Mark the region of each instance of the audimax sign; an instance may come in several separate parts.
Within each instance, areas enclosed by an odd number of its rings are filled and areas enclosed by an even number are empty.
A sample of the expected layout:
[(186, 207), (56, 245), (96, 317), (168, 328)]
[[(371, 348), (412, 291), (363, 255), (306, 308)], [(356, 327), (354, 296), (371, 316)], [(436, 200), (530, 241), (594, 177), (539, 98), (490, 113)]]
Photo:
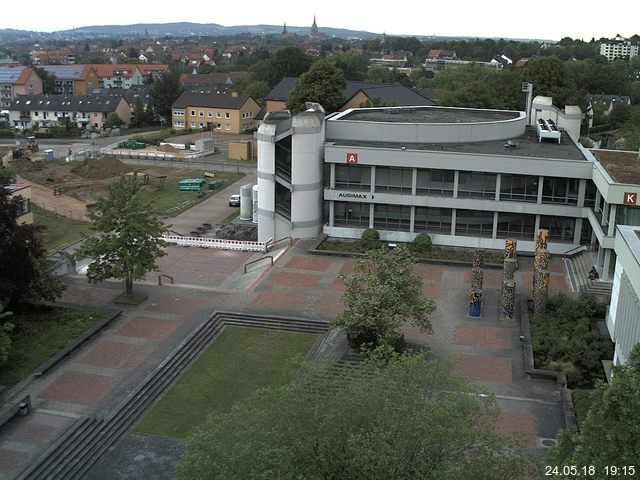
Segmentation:
[(373, 194), (359, 193), (342, 192), (337, 194), (338, 198), (349, 199), (367, 200), (375, 198)]

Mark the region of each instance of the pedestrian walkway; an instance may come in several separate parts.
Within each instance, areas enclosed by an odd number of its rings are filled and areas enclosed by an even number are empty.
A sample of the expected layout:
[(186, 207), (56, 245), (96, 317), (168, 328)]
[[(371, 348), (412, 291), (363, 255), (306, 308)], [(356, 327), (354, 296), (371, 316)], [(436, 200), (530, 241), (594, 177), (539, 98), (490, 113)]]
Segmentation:
[[(266, 265), (246, 274), (242, 271), (251, 253), (177, 247), (167, 248), (169, 255), (159, 260), (163, 272), (173, 271), (176, 281), (174, 285), (148, 283), (135, 285), (135, 290), (147, 294), (148, 298), (139, 306), (124, 306), (122, 316), (49, 373), (32, 382), (15, 394), (16, 399), (30, 393), (33, 403), (33, 413), (12, 423), (0, 431), (0, 477), (12, 479), (43, 452), (53, 439), (59, 438), (79, 416), (105, 417), (153, 371), (192, 332), (215, 311), (223, 311), (278, 315), (329, 321), (345, 308), (340, 300), (345, 287), (337, 275), (352, 272), (354, 263), (351, 258), (310, 255), (306, 253), (312, 242), (300, 241), (281, 251), (273, 267)], [(495, 395), (502, 412), (497, 424), (502, 432), (520, 432), (529, 448), (542, 447), (564, 424), (559, 396), (555, 383), (528, 378), (524, 373), (517, 323), (499, 320), (497, 309), (501, 271), (487, 271), (485, 275), (482, 317), (467, 317), (470, 268), (420, 264), (414, 270), (424, 281), (423, 293), (435, 300), (438, 307), (432, 318), (434, 334), (428, 337), (409, 325), (404, 329), (407, 340), (430, 348), (437, 356), (453, 358), (456, 371)], [(122, 291), (122, 285), (115, 281), (90, 286), (82, 277), (72, 277), (61, 302), (91, 307), (115, 307), (113, 301)], [(144, 458), (158, 470), (158, 458), (148, 452), (155, 440), (135, 435), (122, 437), (130, 449), (116, 445), (112, 462), (126, 470), (128, 461), (135, 465), (136, 445), (144, 445)], [(518, 295), (526, 295), (531, 285), (531, 261), (524, 258), (516, 275)], [(569, 290), (558, 258), (550, 264), (552, 292)], [(166, 468), (172, 469), (182, 447), (166, 442), (158, 447), (175, 453), (166, 457)], [(94, 470), (88, 476), (93, 479), (106, 478)]]

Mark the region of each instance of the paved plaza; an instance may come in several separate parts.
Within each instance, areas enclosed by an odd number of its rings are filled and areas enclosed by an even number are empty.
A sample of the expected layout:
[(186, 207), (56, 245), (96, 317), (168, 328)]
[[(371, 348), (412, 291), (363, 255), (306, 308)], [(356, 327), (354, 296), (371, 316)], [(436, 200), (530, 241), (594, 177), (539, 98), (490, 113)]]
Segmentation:
[[(14, 395), (16, 399), (30, 393), (34, 408), (29, 416), (15, 420), (0, 431), (0, 477), (10, 479), (36, 458), (78, 418), (84, 415), (105, 417), (131, 392), (199, 325), (215, 311), (275, 314), (328, 321), (344, 309), (340, 299), (345, 288), (337, 275), (352, 272), (354, 262), (350, 257), (308, 255), (312, 241), (299, 241), (280, 252), (273, 266), (264, 265), (244, 273), (244, 265), (261, 255), (248, 252), (178, 247), (167, 247), (168, 255), (160, 260), (161, 269), (133, 288), (149, 297), (138, 306), (115, 305), (114, 301), (124, 287), (115, 281), (90, 286), (83, 277), (72, 277), (60, 303), (102, 308), (123, 309), (123, 314), (51, 371), (27, 384)], [(428, 347), (435, 355), (453, 359), (455, 371), (471, 379), (488, 392), (493, 392), (502, 411), (498, 421), (499, 431), (519, 433), (528, 447), (540, 448), (543, 440), (553, 438), (564, 423), (559, 393), (555, 382), (529, 378), (524, 372), (518, 321), (501, 321), (498, 314), (501, 271), (489, 270), (485, 272), (482, 317), (473, 319), (467, 315), (471, 268), (420, 264), (414, 270), (424, 281), (423, 293), (436, 301), (437, 309), (432, 318), (434, 335), (426, 335), (411, 326), (405, 328), (406, 340)], [(128, 433), (89, 472), (88, 478), (128, 478), (135, 471), (138, 478), (168, 478), (184, 447), (179, 441)], [(531, 290), (531, 259), (523, 258), (515, 276), (519, 297), (525, 297)], [(568, 286), (561, 259), (551, 260), (551, 293), (568, 292)], [(176, 283), (157, 286), (158, 273), (172, 276)]]

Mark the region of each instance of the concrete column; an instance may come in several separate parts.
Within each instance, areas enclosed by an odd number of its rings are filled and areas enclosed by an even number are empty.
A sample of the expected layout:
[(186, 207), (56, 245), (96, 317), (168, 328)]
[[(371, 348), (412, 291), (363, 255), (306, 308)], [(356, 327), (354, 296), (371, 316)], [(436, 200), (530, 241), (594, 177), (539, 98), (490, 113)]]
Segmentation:
[(332, 200), (330, 201), (329, 202), (329, 226), (332, 227), (334, 226), (335, 205), (333, 200)]
[(614, 236), (615, 234), (616, 219), (617, 209), (617, 205), (615, 204), (610, 204), (608, 232), (607, 235), (610, 236)]
[(375, 184), (376, 178), (375, 180), (376, 174), (375, 176), (376, 170), (376, 166), (374, 165), (375, 166), (371, 166), (371, 173), (370, 184), (371, 182), (370, 188), (370, 192), (373, 193), (375, 192)]
[[(606, 226), (608, 221), (608, 216), (610, 208), (609, 209), (610, 205), (605, 201), (603, 206), (602, 215), (600, 223), (601, 226)], [(604, 232), (604, 227), (603, 230)]]
[(456, 215), (457, 212), (456, 209), (452, 209), (451, 229), (451, 236), (455, 236)]
[(598, 249), (596, 263), (596, 267), (599, 268), (603, 265), (604, 261), (604, 248), (600, 245), (598, 245)]
[(453, 198), (457, 198), (458, 196), (459, 172), (457, 169), (454, 174), (454, 179), (453, 194)]
[(580, 207), (584, 207), (585, 198), (586, 190), (586, 184), (587, 180), (583, 179), (579, 180), (578, 200), (577, 206)]
[(581, 243), (581, 238), (580, 240), (581, 234), (583, 218), (577, 218), (576, 221), (574, 229), (574, 233), (573, 244), (577, 245)]
[(540, 219), (541, 215), (535, 215), (534, 230), (534, 232), (538, 232), (540, 228)]
[(603, 280), (609, 280), (609, 273), (611, 262), (611, 258), (612, 250), (610, 249), (605, 249), (604, 254), (604, 258), (602, 270), (602, 275), (601, 273), (600, 278)]
[(330, 189), (335, 189), (335, 165), (336, 164), (332, 163), (330, 165)]
[(417, 193), (417, 168), (413, 168), (412, 171), (412, 184), (411, 195), (415, 196)]
[(501, 175), (499, 172), (496, 176), (496, 187), (495, 200), (498, 201), (499, 201), (500, 192), (501, 186)]
[(415, 221), (415, 206), (412, 206), (410, 209), (410, 233), (414, 233)]
[(370, 204), (369, 205), (369, 228), (373, 229), (374, 227), (374, 213), (375, 215), (374, 208), (374, 204), (372, 203)]
[(601, 198), (601, 194), (599, 190), (599, 189), (596, 188), (596, 192), (594, 208), (594, 212), (598, 212)]
[(542, 203), (543, 187), (544, 180), (544, 176), (539, 176), (538, 194), (537, 197), (537, 203), (540, 204)]
[(494, 213), (493, 223), (492, 234), (492, 239), (496, 239), (497, 237), (497, 233), (498, 215), (499, 215), (497, 211), (495, 212)]

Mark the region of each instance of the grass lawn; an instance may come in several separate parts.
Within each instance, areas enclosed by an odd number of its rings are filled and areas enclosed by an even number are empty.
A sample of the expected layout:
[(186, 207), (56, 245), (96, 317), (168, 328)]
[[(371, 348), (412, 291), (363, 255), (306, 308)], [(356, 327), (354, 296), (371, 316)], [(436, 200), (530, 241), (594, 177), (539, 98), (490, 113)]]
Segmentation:
[(20, 306), (8, 320), (16, 326), (12, 334), (13, 343), (7, 362), (0, 366), (0, 385), (12, 385), (17, 383), (27, 376), (37, 367), (63, 348), (104, 317), (101, 312), (42, 306), (37, 307), (25, 306)]
[(34, 223), (45, 226), (46, 230), (40, 234), (46, 251), (54, 251), (66, 246), (92, 233), (88, 223), (71, 220), (51, 213), (32, 205), (32, 209), (34, 217)]
[(154, 178), (150, 179), (149, 185), (144, 188), (141, 196), (144, 201), (152, 203), (157, 214), (173, 217), (188, 209), (243, 177), (244, 173), (228, 172), (215, 172), (215, 179), (224, 181), (217, 189), (212, 191), (207, 189), (206, 182), (201, 189), (206, 194), (198, 198), (197, 192), (184, 192), (179, 190), (179, 180), (186, 178), (203, 177), (204, 170), (190, 170), (176, 169), (164, 167), (154, 167), (149, 170), (167, 175), (162, 191), (158, 189), (159, 180)]
[(221, 334), (183, 375), (178, 381), (135, 427), (135, 431), (167, 436), (185, 438), (210, 412), (228, 409), (234, 402), (246, 398), (257, 389), (267, 387), (288, 384), (297, 369), (297, 365), (289, 360), (297, 357), (304, 358), (316, 339), (317, 335), (268, 331), (246, 328), (226, 327)]

